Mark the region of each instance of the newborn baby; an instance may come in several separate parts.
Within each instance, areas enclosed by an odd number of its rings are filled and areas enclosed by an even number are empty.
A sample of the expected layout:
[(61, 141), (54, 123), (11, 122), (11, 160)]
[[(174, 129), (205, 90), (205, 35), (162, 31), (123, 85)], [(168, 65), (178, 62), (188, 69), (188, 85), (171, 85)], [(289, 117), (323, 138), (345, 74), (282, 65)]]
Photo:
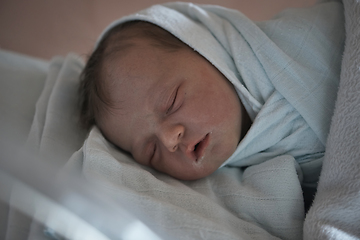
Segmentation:
[(320, 4), (308, 9), (295, 9), (286, 11), (270, 21), (255, 23), (236, 11), (214, 6), (179, 3), (168, 3), (151, 7), (133, 15), (117, 20), (104, 31), (96, 48), (90, 57), (81, 76), (80, 92), (82, 121), (86, 127), (96, 125), (108, 141), (132, 155), (135, 161), (182, 180), (195, 180), (209, 175), (222, 166), (243, 167), (255, 165), (283, 155), (295, 164), (299, 170), (299, 180), (303, 186), (315, 189), (317, 185), (338, 87), (344, 36), (342, 5), (338, 3)]
[(138, 163), (148, 166), (182, 180), (193, 180), (207, 176), (216, 170), (233, 154), (241, 139), (250, 126), (251, 122), (232, 84), (210, 63), (200, 55), (168, 32), (150, 23), (136, 21), (123, 24), (110, 31), (90, 59), (83, 73), (83, 89), (87, 95), (88, 102), (83, 115), (87, 117), (84, 121), (86, 125), (96, 124), (107, 139), (115, 145), (131, 154)]

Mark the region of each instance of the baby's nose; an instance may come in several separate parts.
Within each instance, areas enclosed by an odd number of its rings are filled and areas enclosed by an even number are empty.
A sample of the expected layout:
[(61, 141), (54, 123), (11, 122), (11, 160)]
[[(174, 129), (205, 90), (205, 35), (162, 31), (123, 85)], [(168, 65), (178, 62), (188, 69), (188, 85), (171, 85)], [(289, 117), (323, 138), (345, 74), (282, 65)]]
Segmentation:
[(184, 134), (184, 126), (180, 125), (176, 125), (174, 126), (168, 127), (162, 130), (160, 135), (160, 139), (166, 148), (171, 152), (175, 152), (179, 146), (179, 145)]

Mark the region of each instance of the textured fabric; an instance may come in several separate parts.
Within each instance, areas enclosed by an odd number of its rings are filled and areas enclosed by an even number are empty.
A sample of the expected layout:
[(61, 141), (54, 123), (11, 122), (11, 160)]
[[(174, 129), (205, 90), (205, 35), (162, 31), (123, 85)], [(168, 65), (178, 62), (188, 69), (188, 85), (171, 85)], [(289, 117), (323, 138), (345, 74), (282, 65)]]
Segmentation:
[(46, 79), (46, 75), (48, 71), (48, 62), (16, 53), (0, 49), (0, 75), (1, 73), (0, 83), (0, 136), (7, 136), (1, 138), (0, 141), (11, 140), (18, 142), (22, 144), (26, 141), (32, 122), (35, 111), (35, 105), (42, 91)]
[(172, 3), (157, 5), (114, 22), (105, 31), (122, 22), (134, 20), (149, 21), (169, 31), (202, 55), (221, 71), (235, 87), (248, 113), (254, 121), (251, 128), (234, 153), (223, 165), (243, 167), (260, 163), (280, 155), (288, 154), (294, 157), (300, 164), (304, 173), (304, 185), (316, 185), (320, 173), (327, 135), (334, 106), (340, 73), (341, 57), (344, 42), (343, 11), (342, 4), (338, 2), (331, 2), (317, 5), (309, 9), (298, 9), (286, 10), (270, 21), (255, 23), (238, 11), (215, 6), (202, 6), (186, 3)]
[[(0, 50), (0, 58), (1, 112), (7, 117), (1, 118), (1, 141), (16, 143), (15, 149), (19, 149), (25, 145), (27, 149), (48, 157), (47, 159), (56, 166), (63, 166), (74, 152), (80, 148), (86, 136), (86, 132), (78, 127), (77, 92), (80, 72), (84, 65), (79, 56), (70, 53), (66, 58), (60, 57), (55, 57), (50, 61), (45, 61), (11, 52)], [(7, 199), (10, 206), (0, 204), (1, 222), (1, 239), (11, 240), (44, 239), (43, 230), (36, 221), (32, 221), (32, 216), (28, 216), (11, 206), (12, 198)], [(22, 98), (16, 98), (19, 94)], [(8, 207), (3, 210), (3, 206)], [(6, 216), (7, 221), (3, 221)], [(24, 167), (20, 164), (19, 168)]]
[(306, 217), (304, 231), (304, 239), (360, 239), (360, 125), (360, 15), (360, 2), (355, 0), (344, 1), (346, 28), (346, 41), (341, 73), (341, 79), (336, 106), (332, 120), (323, 167), (317, 193), (313, 205)]
[[(49, 62), (35, 58), (12, 52), (0, 49), (0, 145), (1, 161), (7, 160), (6, 150), (13, 154), (12, 149), (3, 149), (10, 143), (14, 143), (13, 148), (17, 149), (25, 143), (31, 127), (35, 111), (35, 105), (42, 91), (46, 78), (48, 72)], [(30, 229), (31, 221), (31, 217), (24, 215), (8, 204), (11, 199), (9, 195), (9, 198), (0, 200), (0, 239), (11, 240), (23, 240), (27, 239)], [(0, 191), (6, 191), (1, 186)]]
[(77, 106), (79, 75), (83, 67), (83, 63), (80, 59), (80, 57), (70, 53), (66, 58), (60, 57), (54, 57), (50, 63), (47, 78), (42, 92), (36, 105), (36, 111), (26, 144), (28, 148), (34, 150), (41, 155), (51, 155), (55, 164), (55, 162), (60, 166), (64, 165), (73, 153), (81, 147), (85, 135), (85, 131), (79, 129), (78, 119), (79, 115)]
[[(103, 138), (98, 128), (94, 127), (81, 150), (84, 155), (82, 162), (77, 164), (82, 165), (82, 172), (88, 181), (99, 185), (104, 189), (121, 205), (134, 214), (160, 236), (166, 239), (274, 239), (301, 239), (304, 210), (301, 189), (296, 170), (297, 164), (291, 156), (282, 156), (248, 168), (245, 171), (239, 168), (223, 168), (210, 176), (196, 181), (179, 181), (171, 177), (135, 163), (129, 156), (122, 153)], [(80, 160), (74, 154), (74, 160), (70, 160), (68, 164), (74, 164)]]

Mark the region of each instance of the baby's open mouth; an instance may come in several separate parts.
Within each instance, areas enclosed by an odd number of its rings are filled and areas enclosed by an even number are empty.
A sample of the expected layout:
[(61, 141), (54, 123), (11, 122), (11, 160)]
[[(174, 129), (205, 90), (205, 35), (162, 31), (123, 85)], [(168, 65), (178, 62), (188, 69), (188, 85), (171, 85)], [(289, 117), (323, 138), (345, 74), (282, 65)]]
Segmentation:
[(202, 160), (203, 156), (204, 158), (205, 151), (209, 143), (210, 138), (209, 134), (210, 133), (206, 134), (204, 138), (199, 141), (194, 147), (194, 152), (196, 157), (196, 161)]

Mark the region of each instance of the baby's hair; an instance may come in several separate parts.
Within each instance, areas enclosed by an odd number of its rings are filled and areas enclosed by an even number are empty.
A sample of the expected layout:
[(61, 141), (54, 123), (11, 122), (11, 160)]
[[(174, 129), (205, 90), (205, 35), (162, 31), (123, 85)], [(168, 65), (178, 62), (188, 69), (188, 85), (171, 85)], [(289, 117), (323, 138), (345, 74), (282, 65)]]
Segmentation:
[(157, 26), (151, 23), (140, 21), (131, 21), (117, 25), (105, 34), (95, 50), (90, 56), (80, 76), (79, 96), (80, 114), (80, 122), (83, 127), (87, 129), (94, 125), (102, 112), (111, 108), (112, 104), (105, 90), (104, 82), (101, 78), (101, 72), (103, 68), (104, 61), (113, 55), (118, 54), (130, 46), (123, 43), (124, 41), (134, 39), (147, 39), (151, 41), (151, 45), (160, 49), (172, 52), (189, 47), (168, 32)]

